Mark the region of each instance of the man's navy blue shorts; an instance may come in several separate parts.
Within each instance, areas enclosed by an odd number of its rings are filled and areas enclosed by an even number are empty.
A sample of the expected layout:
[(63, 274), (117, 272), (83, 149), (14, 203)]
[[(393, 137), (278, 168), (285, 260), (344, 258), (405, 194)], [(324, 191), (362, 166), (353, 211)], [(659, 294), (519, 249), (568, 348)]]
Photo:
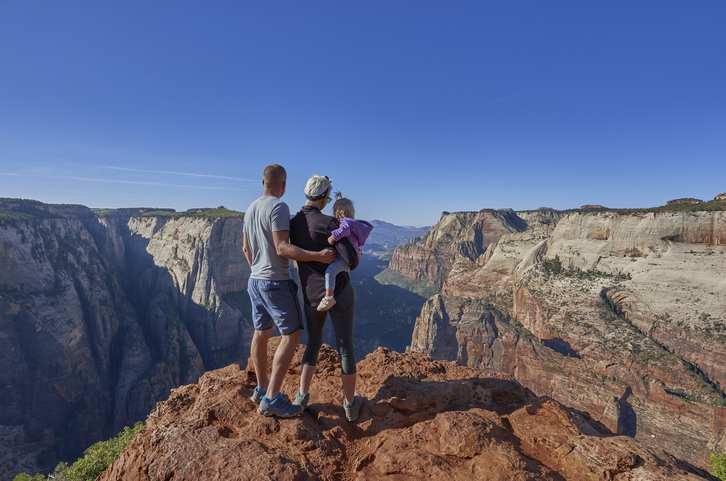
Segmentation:
[(274, 322), (282, 335), (290, 335), (299, 329), (303, 329), (302, 312), (297, 297), (297, 291), (298, 287), (292, 280), (274, 281), (249, 278), (248, 285), (248, 293), (251, 299), (254, 330), (266, 330), (272, 328)]

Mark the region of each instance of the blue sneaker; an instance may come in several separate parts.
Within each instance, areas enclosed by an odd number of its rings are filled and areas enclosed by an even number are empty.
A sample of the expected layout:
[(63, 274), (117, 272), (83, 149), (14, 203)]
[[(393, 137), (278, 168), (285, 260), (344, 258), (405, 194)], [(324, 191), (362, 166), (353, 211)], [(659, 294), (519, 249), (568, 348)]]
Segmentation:
[(303, 410), (303, 406), (291, 404), (287, 395), (280, 393), (275, 398), (269, 399), (265, 396), (262, 397), (258, 411), (261, 414), (266, 416), (293, 417), (299, 415)]
[(254, 390), (253, 394), (250, 399), (256, 404), (260, 404), (261, 401), (263, 397), (266, 393), (266, 389), (262, 389), (258, 385)]

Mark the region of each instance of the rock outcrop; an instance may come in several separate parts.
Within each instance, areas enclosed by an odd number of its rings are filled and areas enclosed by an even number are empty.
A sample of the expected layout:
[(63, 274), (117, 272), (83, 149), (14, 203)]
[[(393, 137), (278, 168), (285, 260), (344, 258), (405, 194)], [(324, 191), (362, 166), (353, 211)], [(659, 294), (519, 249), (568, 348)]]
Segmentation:
[(678, 199), (670, 200), (666, 202), (666, 205), (683, 204), (699, 204), (703, 203), (703, 200), (692, 198), (680, 198)]
[[(536, 397), (508, 375), (434, 360), (421, 354), (377, 350), (358, 365), (358, 390), (366, 400), (357, 424), (342, 421), (340, 368), (335, 351), (324, 345), (311, 390), (311, 405), (300, 417), (289, 419), (266, 418), (256, 413), (257, 406), (249, 398), (255, 383), (254, 373), (235, 364), (203, 375), (199, 383), (175, 389), (167, 401), (160, 403), (146, 420), (146, 429), (136, 436), (117, 460), (99, 477), (99, 481), (203, 480), (276, 480), (319, 479), (323, 480), (434, 479), (480, 480), (485, 479), (538, 480), (691, 480), (715, 478), (664, 451), (651, 449), (627, 437), (617, 436), (589, 416), (546, 397)], [(282, 390), (295, 393), (303, 346), (299, 348)], [(268, 354), (270, 361), (276, 344), (271, 344)]]
[(246, 358), (252, 331), (245, 285), (250, 270), (240, 254), (243, 218), (150, 218), (113, 215), (100, 218), (83, 206), (55, 206), (19, 201), (3, 203), (4, 216), (0, 222), (0, 413), (0, 480), (10, 479), (19, 472), (52, 471), (58, 461), (78, 458), (86, 447), (145, 417), (158, 401), (165, 399), (173, 387), (197, 381), (203, 372)]
[(527, 219), (528, 230), (502, 235), (477, 260), (458, 256), (450, 268), (440, 295), (429, 299), (417, 321), (410, 349), (439, 359), (456, 360), (463, 364), (506, 372), (539, 395), (545, 395), (590, 414), (613, 431), (631, 436), (649, 446), (663, 448), (703, 468), (710, 451), (726, 449), (724, 397), (726, 346), (726, 212), (681, 212), (619, 213), (617, 212), (571, 213), (550, 224)]
[(423, 237), (414, 239), (406, 245), (396, 247), (389, 266), (389, 270), (418, 282), (421, 285), (436, 290), (440, 290), (457, 256), (461, 256), (474, 261), (503, 235), (526, 230), (527, 226), (526, 222), (514, 212), (482, 210), (478, 212), (443, 213), (441, 218)]

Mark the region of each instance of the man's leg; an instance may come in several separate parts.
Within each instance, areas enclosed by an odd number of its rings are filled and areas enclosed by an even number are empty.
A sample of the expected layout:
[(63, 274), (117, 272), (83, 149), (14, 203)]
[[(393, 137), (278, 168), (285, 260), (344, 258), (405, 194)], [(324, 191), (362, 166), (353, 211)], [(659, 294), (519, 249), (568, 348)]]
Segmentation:
[(268, 388), (269, 380), (267, 369), (267, 349), (268, 341), (271, 334), (272, 328), (264, 330), (255, 330), (251, 344), (251, 356), (253, 361), (258, 387), (263, 390)]
[(273, 361), (272, 371), (271, 375), (265, 396), (268, 399), (272, 399), (279, 394), (284, 377), (290, 365), (295, 353), (295, 351), (301, 337), (301, 330), (299, 329), (289, 335), (285, 335), (281, 336), (281, 341), (276, 351)]

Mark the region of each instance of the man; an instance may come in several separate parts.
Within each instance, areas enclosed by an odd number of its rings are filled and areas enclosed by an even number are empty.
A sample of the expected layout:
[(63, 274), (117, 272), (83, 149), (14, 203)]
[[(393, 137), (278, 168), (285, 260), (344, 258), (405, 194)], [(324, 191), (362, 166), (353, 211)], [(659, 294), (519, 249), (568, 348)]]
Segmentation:
[[(304, 407), (291, 404), (287, 396), (280, 391), (285, 374), (291, 362), (303, 328), (302, 313), (297, 298), (297, 287), (291, 277), (289, 259), (301, 261), (315, 261), (330, 264), (337, 256), (336, 251), (331, 248), (316, 252), (304, 250), (289, 243), (290, 231), (290, 216), (288, 206), (280, 200), (286, 189), (286, 170), (275, 163), (266, 167), (263, 174), (263, 196), (252, 203), (245, 213), (243, 236), (243, 251), (251, 268), (248, 290), (252, 305), (254, 329), (251, 352), (258, 384), (251, 399), (260, 404), (258, 412), (267, 416), (291, 417), (299, 414)], [(271, 374), (268, 378), (267, 363), (267, 346), (274, 322), (283, 336), (274, 357)]]

